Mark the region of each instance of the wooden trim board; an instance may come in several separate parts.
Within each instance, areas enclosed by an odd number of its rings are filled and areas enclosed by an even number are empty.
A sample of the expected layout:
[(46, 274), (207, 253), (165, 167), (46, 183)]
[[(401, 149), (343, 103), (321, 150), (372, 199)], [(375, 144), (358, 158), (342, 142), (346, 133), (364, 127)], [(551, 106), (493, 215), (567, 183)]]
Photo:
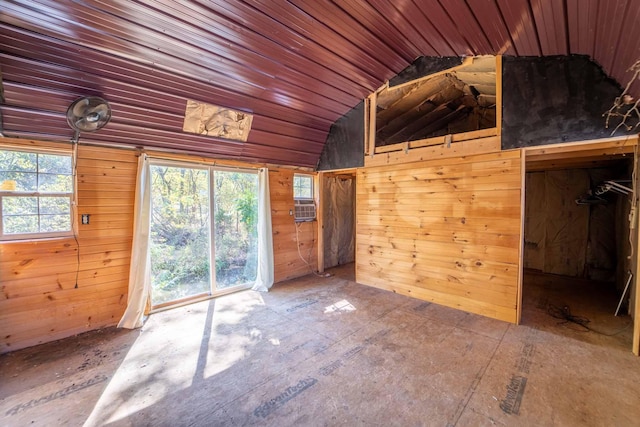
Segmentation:
[(492, 153), (499, 152), (501, 148), (500, 138), (497, 135), (488, 137), (451, 143), (450, 147), (444, 144), (411, 149), (407, 152), (401, 151), (380, 154), (370, 157), (365, 157), (365, 167), (381, 166), (388, 165), (456, 157), (462, 157), (471, 155)]

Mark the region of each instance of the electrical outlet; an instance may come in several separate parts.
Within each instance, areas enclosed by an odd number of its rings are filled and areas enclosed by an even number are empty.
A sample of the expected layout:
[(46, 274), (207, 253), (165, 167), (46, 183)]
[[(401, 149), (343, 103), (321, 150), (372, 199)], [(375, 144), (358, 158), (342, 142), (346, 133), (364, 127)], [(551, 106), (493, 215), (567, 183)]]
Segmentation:
[(90, 214), (82, 214), (82, 219), (81, 221), (83, 225), (86, 225), (90, 223)]

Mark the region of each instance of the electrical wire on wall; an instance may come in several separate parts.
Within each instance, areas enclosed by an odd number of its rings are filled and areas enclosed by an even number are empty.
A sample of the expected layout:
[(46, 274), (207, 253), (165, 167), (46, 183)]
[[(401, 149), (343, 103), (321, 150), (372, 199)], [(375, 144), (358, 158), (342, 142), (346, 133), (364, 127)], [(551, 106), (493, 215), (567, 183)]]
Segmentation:
[[(304, 258), (300, 249), (299, 230), (300, 225), (304, 222), (295, 221), (296, 235), (296, 245), (299, 257), (307, 266), (309, 268), (310, 272), (319, 277), (330, 277), (330, 273), (322, 274), (313, 269), (313, 267), (310, 261), (313, 249), (313, 245), (311, 245), (309, 251), (308, 255), (308, 259)], [(312, 226), (312, 240), (314, 243), (316, 239), (315, 237), (315, 233)]]
[(73, 188), (71, 206), (71, 228), (76, 245), (77, 257), (77, 262), (74, 288), (78, 289), (78, 283), (80, 264), (80, 249), (78, 237), (77, 210), (77, 171), (78, 149), (78, 143), (77, 140), (72, 142), (72, 182)]

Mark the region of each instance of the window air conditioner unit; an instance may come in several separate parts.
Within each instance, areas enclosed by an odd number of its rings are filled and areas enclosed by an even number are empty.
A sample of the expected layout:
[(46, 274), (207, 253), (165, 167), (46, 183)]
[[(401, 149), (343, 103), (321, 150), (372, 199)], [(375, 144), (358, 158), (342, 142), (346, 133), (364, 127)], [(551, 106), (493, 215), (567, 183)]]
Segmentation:
[(294, 218), (296, 222), (309, 221), (313, 221), (316, 217), (316, 208), (314, 200), (295, 200)]

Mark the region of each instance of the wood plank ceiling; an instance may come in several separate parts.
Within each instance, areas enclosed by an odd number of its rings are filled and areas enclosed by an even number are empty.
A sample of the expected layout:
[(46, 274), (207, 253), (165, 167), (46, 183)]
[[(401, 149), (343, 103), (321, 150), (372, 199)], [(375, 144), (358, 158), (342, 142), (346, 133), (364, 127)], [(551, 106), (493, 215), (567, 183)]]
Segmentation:
[[(456, 56), (499, 54), (524, 56), (586, 54), (602, 65), (605, 71), (623, 84), (631, 77), (626, 71), (640, 56), (640, 1), (634, 0), (204, 0), (77, 0), (0, 1), (0, 59), (5, 101), (1, 107), (4, 135), (69, 141), (72, 135), (65, 118), (66, 107), (79, 96), (102, 95), (113, 107), (113, 119), (103, 130), (80, 136), (83, 142), (122, 144), (199, 153), (207, 156), (315, 167), (331, 124), (419, 56)], [(187, 98), (255, 114), (253, 128), (246, 143), (182, 133), (182, 124)]]

